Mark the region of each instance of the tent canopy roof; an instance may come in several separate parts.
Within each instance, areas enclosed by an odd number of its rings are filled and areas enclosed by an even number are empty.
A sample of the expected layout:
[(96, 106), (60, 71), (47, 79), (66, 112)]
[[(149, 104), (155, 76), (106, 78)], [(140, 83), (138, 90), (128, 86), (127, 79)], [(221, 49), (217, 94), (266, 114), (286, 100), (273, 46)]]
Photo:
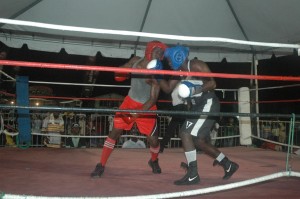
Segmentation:
[[(9, 0), (0, 0), (0, 18), (69, 26), (73, 26), (99, 29), (120, 30), (148, 33), (201, 37), (216, 37), (250, 41), (293, 44), (299, 44), (300, 38), (300, 27), (296, 21), (300, 16), (300, 0), (253, 0), (249, 1), (231, 0), (166, 0), (162, 1), (156, 0), (63, 0)], [(58, 52), (63, 48), (70, 54), (95, 55), (99, 50), (104, 56), (113, 57), (128, 58), (132, 54), (142, 55), (147, 41), (156, 40), (150, 37), (128, 36), (108, 34), (86, 33), (75, 31), (66, 31), (1, 23), (0, 41), (11, 47), (21, 47), (25, 42), (30, 49)], [(282, 55), (292, 54), (295, 49), (243, 45), (224, 42), (190, 41), (181, 41), (174, 39), (157, 39), (171, 45), (179, 44), (188, 45), (191, 49), (191, 56), (207, 61), (221, 61), (224, 57), (229, 61), (251, 61), (253, 53), (259, 58), (269, 58), (271, 54)]]

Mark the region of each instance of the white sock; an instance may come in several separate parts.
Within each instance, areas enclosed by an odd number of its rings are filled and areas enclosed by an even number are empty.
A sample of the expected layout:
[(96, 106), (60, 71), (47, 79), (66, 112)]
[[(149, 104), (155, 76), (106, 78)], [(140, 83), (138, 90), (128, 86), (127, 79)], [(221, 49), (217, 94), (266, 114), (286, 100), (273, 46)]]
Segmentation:
[(220, 153), (216, 159), (219, 163), (220, 162), (225, 158), (225, 155), (222, 153)]
[(196, 161), (196, 149), (192, 151), (185, 152), (186, 160), (187, 158), (187, 160), (189, 166), (190, 162)]

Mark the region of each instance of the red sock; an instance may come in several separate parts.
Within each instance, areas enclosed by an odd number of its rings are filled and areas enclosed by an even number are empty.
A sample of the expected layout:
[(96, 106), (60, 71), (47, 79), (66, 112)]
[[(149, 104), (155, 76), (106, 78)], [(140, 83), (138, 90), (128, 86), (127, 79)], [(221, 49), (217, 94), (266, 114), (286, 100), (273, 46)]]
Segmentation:
[(110, 155), (114, 148), (116, 142), (117, 141), (110, 138), (108, 136), (105, 141), (104, 146), (102, 152), (101, 161), (100, 161), (103, 166), (105, 166), (106, 163)]
[(155, 147), (150, 146), (151, 160), (154, 161), (158, 159), (158, 156), (160, 147), (158, 144), (158, 146), (154, 148)]

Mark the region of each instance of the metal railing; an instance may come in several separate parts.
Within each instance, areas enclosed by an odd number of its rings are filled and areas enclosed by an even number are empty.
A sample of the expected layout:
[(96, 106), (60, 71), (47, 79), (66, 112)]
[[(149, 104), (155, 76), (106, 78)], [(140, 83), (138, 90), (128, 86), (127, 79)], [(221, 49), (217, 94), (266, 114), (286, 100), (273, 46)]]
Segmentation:
[[(60, 117), (63, 121), (63, 130), (57, 135), (53, 135), (59, 137), (60, 147), (67, 147), (71, 137), (79, 137), (83, 140), (84, 146), (88, 148), (97, 147), (102, 147), (106, 137), (111, 130), (113, 125), (113, 118), (114, 114), (97, 114), (64, 112), (60, 113)], [(290, 126), (290, 121), (268, 120), (259, 120), (259, 133), (258, 137), (269, 140), (286, 144), (288, 139), (288, 133)], [(16, 142), (16, 134), (18, 133), (17, 114), (12, 110), (1, 110), (2, 125), (1, 123), (0, 147), (13, 146)], [(31, 120), (31, 134), (32, 138), (31, 147), (41, 147), (45, 146), (45, 139), (50, 137), (45, 122), (50, 113), (40, 112), (30, 112)], [(218, 130), (216, 138), (212, 138), (212, 143), (218, 147), (228, 147), (239, 146), (239, 129), (238, 124), (230, 125), (222, 123)], [(159, 130), (159, 135), (160, 139), (165, 135), (168, 125), (170, 117), (168, 116), (158, 116)], [(181, 125), (179, 124), (174, 137), (172, 137), (170, 142), (166, 147), (173, 148), (181, 147), (181, 141), (178, 134)], [(300, 122), (296, 122), (294, 132), (294, 145), (300, 145)], [(129, 131), (125, 131), (122, 136), (117, 142), (116, 147), (121, 147), (125, 140), (130, 139), (128, 138), (134, 135)], [(81, 127), (80, 132), (74, 135), (71, 130), (74, 123), (78, 123)], [(143, 135), (138, 134), (138, 138), (145, 142), (148, 147), (146, 139)], [(8, 135), (2, 131), (10, 132)]]

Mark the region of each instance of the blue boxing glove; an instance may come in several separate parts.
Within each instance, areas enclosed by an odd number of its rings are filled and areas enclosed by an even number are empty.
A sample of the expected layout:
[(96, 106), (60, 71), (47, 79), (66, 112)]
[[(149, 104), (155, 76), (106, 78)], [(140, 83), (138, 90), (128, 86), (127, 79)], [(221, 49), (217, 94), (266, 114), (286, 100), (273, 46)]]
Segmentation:
[(185, 98), (197, 96), (199, 96), (203, 93), (199, 92), (199, 93), (196, 92), (202, 89), (203, 82), (200, 80), (185, 80), (187, 81), (182, 81), (178, 88), (178, 93), (180, 97)]
[[(147, 66), (147, 69), (154, 70), (162, 70), (163, 68), (162, 62), (161, 61), (157, 59), (154, 59), (150, 61)], [(159, 80), (163, 79), (163, 75), (157, 74), (158, 75), (154, 75), (154, 76), (157, 81), (161, 81)]]

